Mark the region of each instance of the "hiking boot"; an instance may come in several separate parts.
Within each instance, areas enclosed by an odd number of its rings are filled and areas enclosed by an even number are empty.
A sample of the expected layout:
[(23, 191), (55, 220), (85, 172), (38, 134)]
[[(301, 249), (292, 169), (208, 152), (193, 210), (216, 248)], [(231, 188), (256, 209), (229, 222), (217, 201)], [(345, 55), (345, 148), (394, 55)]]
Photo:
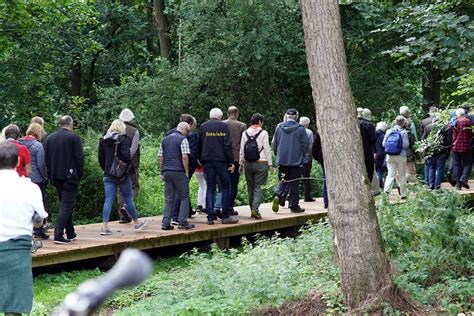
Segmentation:
[(305, 209), (300, 207), (299, 204), (298, 206), (292, 207), (290, 209), (292, 213), (301, 213), (305, 211)]
[(255, 209), (253, 210), (251, 210), (251, 218), (260, 219), (262, 219), (262, 217), (259, 211), (260, 210)]
[(272, 203), (272, 211), (276, 213), (277, 212), (279, 211), (279, 196), (277, 195), (275, 196), (274, 197)]
[(461, 186), (467, 189), (471, 189), (470, 188), (469, 184), (465, 181), (460, 181)]
[(103, 236), (112, 235), (112, 231), (108, 228), (101, 228), (100, 236), (101, 235)]
[(39, 231), (41, 232), (36, 232), (33, 234), (33, 238), (38, 239), (46, 240), (49, 239), (50, 236), (45, 233), (44, 231)]
[(65, 238), (61, 236), (62, 237), (55, 237), (53, 242), (57, 244), (70, 244), (72, 240), (66, 239)]
[(137, 223), (134, 227), (136, 231), (140, 231), (144, 229), (147, 225), (147, 221), (146, 220), (142, 220), (144, 221), (140, 221), (138, 224)]
[(449, 183), (450, 183), (452, 187), (455, 187), (456, 186), (456, 182), (455, 180), (449, 172), (446, 176), (447, 176), (447, 179)]
[(195, 226), (194, 224), (186, 223), (184, 224), (182, 224), (178, 225), (178, 229), (183, 229), (188, 230), (194, 228)]
[(230, 216), (230, 217), (222, 219), (222, 224), (233, 224), (238, 223), (239, 220)]
[(126, 209), (125, 208), (121, 208), (118, 213), (119, 213), (119, 223), (122, 224), (130, 223), (132, 221)]
[(162, 225), (161, 228), (163, 230), (173, 230), (174, 228), (174, 226), (170, 225)]

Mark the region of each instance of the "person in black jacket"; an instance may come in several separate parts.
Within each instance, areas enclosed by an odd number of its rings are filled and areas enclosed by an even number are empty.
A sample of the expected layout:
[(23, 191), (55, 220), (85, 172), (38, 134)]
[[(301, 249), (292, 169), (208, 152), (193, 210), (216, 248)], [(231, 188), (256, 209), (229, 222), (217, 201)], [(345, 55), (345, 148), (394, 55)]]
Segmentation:
[(317, 131), (313, 133), (313, 138), (314, 140), (312, 150), (312, 155), (315, 160), (319, 163), (322, 169), (323, 185), (323, 196), (324, 208), (327, 209), (329, 204), (328, 197), (327, 189), (325, 172), (324, 167), (324, 161), (322, 152), (322, 148), (321, 139), (319, 134)]
[(375, 126), (370, 122), (371, 112), (367, 109), (363, 109), (362, 116), (357, 119), (359, 119), (360, 129), (362, 139), (364, 158), (366, 168), (369, 182), (371, 182), (374, 174), (374, 155), (373, 153), (376, 140)]
[(385, 122), (378, 122), (376, 126), (376, 139), (375, 152), (374, 150), (375, 156), (375, 169), (379, 184), (379, 187), (383, 189), (384, 185), (383, 176), (383, 172), (386, 171), (386, 164), (384, 167), (385, 161), (385, 150), (382, 144), (386, 131), (388, 127)]
[[(48, 136), (46, 141), (45, 160), (48, 173), (48, 178), (53, 186), (56, 188), (60, 203), (59, 209), (54, 232), (54, 242), (60, 244), (67, 244), (76, 239), (76, 234), (74, 228), (72, 218), (72, 213), (75, 197), (78, 193), (79, 183), (83, 175), (84, 160), (83, 149), (80, 137), (73, 132), (73, 120), (71, 116), (67, 115), (60, 118), (60, 129)], [(64, 238), (64, 229), (68, 238)]]
[(207, 184), (206, 202), (207, 218), (207, 225), (213, 225), (216, 219), (216, 215), (214, 210), (216, 183), (216, 176), (220, 179), (222, 187), (222, 224), (234, 224), (239, 220), (230, 216), (230, 185), (229, 172), (234, 172), (235, 168), (233, 163), (232, 146), (232, 142), (230, 132), (228, 125), (221, 121), (223, 114), (221, 110), (217, 108), (213, 108), (210, 112), (210, 119), (200, 126), (198, 140), (198, 158), (201, 164), (204, 165), (204, 171)]
[(98, 158), (100, 166), (104, 173), (103, 179), (105, 192), (105, 199), (102, 212), (103, 222), (103, 226), (100, 233), (102, 235), (111, 235), (112, 233), (108, 226), (110, 214), (118, 186), (124, 198), (128, 214), (135, 224), (135, 231), (141, 231), (147, 224), (146, 220), (142, 221), (138, 221), (138, 216), (133, 199), (131, 176), (127, 173), (125, 177), (119, 179), (110, 175), (110, 170), (116, 156), (123, 162), (129, 165), (132, 163), (130, 155), (130, 148), (126, 134), (126, 126), (122, 120), (114, 120), (111, 125), (106, 134), (99, 142), (99, 149)]

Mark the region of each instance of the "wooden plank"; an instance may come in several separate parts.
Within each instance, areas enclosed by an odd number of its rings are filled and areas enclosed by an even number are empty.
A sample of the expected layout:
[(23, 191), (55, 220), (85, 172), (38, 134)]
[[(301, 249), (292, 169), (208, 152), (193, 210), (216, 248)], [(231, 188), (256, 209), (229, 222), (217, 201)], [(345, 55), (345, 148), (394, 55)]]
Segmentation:
[(152, 249), (181, 244), (185, 244), (203, 241), (210, 241), (218, 239), (280, 229), (302, 225), (311, 220), (318, 220), (326, 216), (327, 212), (323, 207), (322, 198), (314, 202), (301, 202), (301, 206), (307, 210), (303, 213), (291, 213), (288, 208), (281, 208), (277, 214), (272, 211), (270, 202), (261, 206), (262, 220), (257, 220), (250, 218), (250, 210), (246, 207), (237, 207), (239, 224), (225, 225), (216, 220), (214, 225), (206, 225), (206, 215), (196, 214), (189, 222), (195, 224), (197, 228), (190, 230), (182, 230), (176, 229), (169, 231), (161, 231), (161, 224), (162, 216), (147, 217), (148, 225), (146, 230), (135, 232), (132, 224), (120, 224), (116, 222), (110, 222), (109, 226), (114, 235), (109, 236), (100, 236), (101, 223), (76, 226), (77, 240), (67, 245), (54, 244), (52, 240), (43, 241), (43, 247), (33, 254), (33, 267), (39, 267), (113, 255), (117, 255), (124, 249), (130, 247), (141, 249)]

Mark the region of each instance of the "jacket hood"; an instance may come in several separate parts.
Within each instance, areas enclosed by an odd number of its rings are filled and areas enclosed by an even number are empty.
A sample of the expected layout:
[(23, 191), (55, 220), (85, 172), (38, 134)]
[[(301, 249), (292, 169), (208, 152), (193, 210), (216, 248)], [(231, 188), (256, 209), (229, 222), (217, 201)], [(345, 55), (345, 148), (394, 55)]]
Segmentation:
[(283, 122), (280, 126), (280, 127), (283, 131), (287, 133), (291, 133), (295, 131), (299, 128), (300, 124), (293, 120), (289, 120), (285, 122)]
[(104, 135), (103, 139), (107, 145), (110, 145), (116, 142), (116, 140), (120, 137), (118, 136), (122, 135), (117, 132), (111, 132), (113, 133), (108, 132)]
[(261, 127), (257, 127), (251, 126), (245, 131), (249, 136), (253, 136), (257, 134), (258, 132), (262, 130), (262, 128)]

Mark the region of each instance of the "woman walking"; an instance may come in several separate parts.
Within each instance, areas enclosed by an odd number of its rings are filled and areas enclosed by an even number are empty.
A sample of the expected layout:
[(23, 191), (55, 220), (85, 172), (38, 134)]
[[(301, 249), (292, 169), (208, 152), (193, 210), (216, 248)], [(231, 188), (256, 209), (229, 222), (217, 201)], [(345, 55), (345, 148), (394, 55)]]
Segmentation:
[(267, 131), (263, 130), (264, 116), (256, 112), (251, 118), (251, 125), (242, 135), (239, 160), (239, 164), (243, 167), (247, 184), (249, 203), (252, 218), (258, 219), (262, 218), (259, 209), (263, 196), (262, 186), (266, 184), (268, 177), (269, 168), (272, 168), (272, 162), (269, 141), (269, 137)]
[(103, 225), (100, 235), (111, 235), (112, 233), (108, 226), (109, 219), (112, 207), (116, 194), (117, 186), (119, 187), (125, 201), (127, 211), (135, 226), (136, 231), (142, 230), (147, 224), (146, 220), (142, 221), (138, 221), (138, 216), (133, 199), (131, 179), (128, 173), (123, 179), (117, 179), (110, 175), (109, 171), (116, 156), (122, 161), (127, 164), (131, 164), (130, 149), (127, 138), (125, 134), (126, 126), (122, 120), (114, 120), (106, 134), (99, 142), (99, 153), (98, 157), (100, 166), (104, 172), (103, 183), (104, 181), (105, 198), (102, 215), (103, 219)]

